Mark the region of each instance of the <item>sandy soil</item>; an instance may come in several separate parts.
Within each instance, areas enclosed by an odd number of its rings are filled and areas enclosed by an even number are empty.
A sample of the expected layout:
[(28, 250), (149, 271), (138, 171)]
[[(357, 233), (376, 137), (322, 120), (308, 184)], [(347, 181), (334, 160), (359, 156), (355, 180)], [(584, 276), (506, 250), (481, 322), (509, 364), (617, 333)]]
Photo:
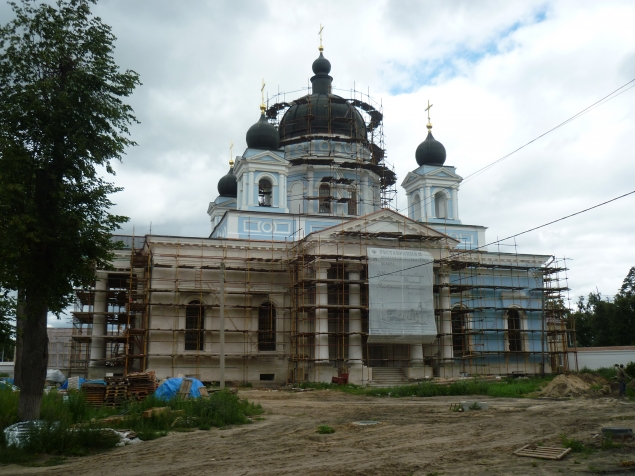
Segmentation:
[[(489, 405), (489, 409), (459, 413), (449, 411), (449, 405), (462, 399), (454, 397), (417, 398), (380, 398), (353, 396), (334, 391), (321, 391), (294, 393), (288, 391), (240, 390), (239, 396), (262, 404), (265, 411), (262, 419), (248, 425), (188, 433), (173, 433), (163, 438), (89, 457), (71, 458), (63, 465), (48, 468), (0, 467), (0, 474), (101, 475), (264, 475), (292, 474), (297, 475), (500, 475), (591, 474), (599, 470), (612, 474), (635, 474), (635, 466), (625, 467), (619, 465), (620, 461), (635, 460), (635, 442), (628, 442), (620, 449), (602, 450), (589, 455), (571, 454), (561, 461), (550, 461), (513, 456), (512, 452), (526, 444), (541, 442), (549, 446), (560, 446), (560, 433), (590, 444), (599, 444), (600, 437), (593, 438), (603, 426), (635, 427), (635, 404), (608, 397), (563, 400), (478, 398)], [(329, 424), (336, 430), (334, 434), (320, 435), (315, 432), (319, 424)], [(362, 427), (351, 424), (360, 420), (379, 420), (379, 425)]]

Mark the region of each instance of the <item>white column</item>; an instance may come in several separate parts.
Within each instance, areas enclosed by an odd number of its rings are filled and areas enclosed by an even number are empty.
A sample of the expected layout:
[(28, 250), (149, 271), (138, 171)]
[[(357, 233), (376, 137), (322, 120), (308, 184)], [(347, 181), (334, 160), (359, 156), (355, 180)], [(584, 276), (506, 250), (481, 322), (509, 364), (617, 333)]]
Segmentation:
[[(328, 290), (326, 282), (318, 282), (316, 285), (316, 303), (317, 307), (315, 313), (315, 358), (317, 363), (328, 363), (329, 359), (328, 336), (328, 309), (320, 306), (328, 305)], [(316, 276), (317, 280), (326, 280), (328, 270), (331, 264), (321, 261), (316, 264)]]
[(250, 170), (248, 177), (248, 185), (249, 189), (248, 196), (248, 201), (247, 205), (250, 206), (255, 206), (256, 204), (254, 198), (254, 193), (256, 193), (255, 189), (254, 180), (254, 172)]
[(426, 221), (431, 217), (430, 212), (430, 203), (431, 199), (429, 197), (430, 190), (428, 186), (421, 187), (421, 211), (422, 219)]
[(88, 377), (92, 379), (102, 379), (105, 375), (105, 367), (106, 349), (104, 337), (106, 333), (106, 320), (107, 302), (106, 298), (108, 274), (98, 273), (95, 285), (95, 293), (93, 309), (92, 340), (91, 338), (90, 360), (88, 372)]
[(287, 194), (287, 188), (286, 177), (284, 177), (281, 173), (279, 176), (280, 188), (279, 203), (279, 207), (284, 209), (288, 209)]
[[(452, 340), (451, 313), (450, 308), (451, 304), (450, 297), (450, 291), (449, 287), (442, 287), (440, 290), (440, 305), (443, 310), (442, 314), (441, 331), (444, 335), (441, 342), (442, 346), (441, 356), (445, 359), (451, 359), (453, 355), (452, 348)], [(439, 270), (440, 284), (449, 284), (449, 273)]]
[(249, 203), (248, 188), (249, 190), (248, 175), (244, 173), (243, 174), (241, 178), (242, 184), (242, 192), (243, 196), (241, 206), (242, 209), (246, 209)]
[[(314, 195), (313, 176), (313, 172), (312, 168), (307, 168), (307, 197), (313, 197)], [(306, 213), (310, 214), (315, 213), (315, 200), (307, 200), (307, 209)]]
[(457, 189), (453, 185), (452, 190), (452, 196), (453, 214), (452, 219), (457, 220), (459, 219), (458, 210), (458, 193)]
[[(349, 322), (348, 360), (351, 365), (361, 364), (363, 356), (362, 349), (362, 329), (361, 308), (354, 309), (353, 306), (361, 306), (360, 289), (360, 284), (351, 282), (349, 285), (349, 306), (351, 306), (348, 316)], [(348, 267), (350, 281), (360, 281), (361, 264), (351, 264)]]

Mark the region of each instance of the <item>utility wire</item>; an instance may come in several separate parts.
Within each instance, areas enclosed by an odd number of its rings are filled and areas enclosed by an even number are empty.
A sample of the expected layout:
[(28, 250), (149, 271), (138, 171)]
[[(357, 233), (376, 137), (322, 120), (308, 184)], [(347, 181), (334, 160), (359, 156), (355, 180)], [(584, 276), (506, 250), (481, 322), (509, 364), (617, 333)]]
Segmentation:
[(633, 79), (597, 101), (561, 123), (552, 128), (511, 152), (504, 156), (465, 177), (463, 181), (464, 182), (479, 175), (495, 165), (503, 161), (512, 155), (536, 141), (588, 112), (602, 103), (607, 102), (612, 99), (631, 89), (634, 85), (616, 95), (616, 93), (635, 81), (635, 79)]

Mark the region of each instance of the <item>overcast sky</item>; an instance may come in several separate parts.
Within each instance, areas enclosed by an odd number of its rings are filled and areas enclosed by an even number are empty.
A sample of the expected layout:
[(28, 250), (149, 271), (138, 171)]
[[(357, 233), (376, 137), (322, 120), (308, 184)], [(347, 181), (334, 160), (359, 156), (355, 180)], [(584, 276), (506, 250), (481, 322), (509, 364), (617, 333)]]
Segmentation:
[[(129, 99), (141, 124), (132, 127), (132, 137), (140, 145), (128, 151), (113, 180), (126, 190), (114, 196), (115, 212), (132, 218), (124, 232), (164, 234), (207, 237), (210, 233), (207, 205), (217, 197), (217, 180), (227, 172), (230, 140), (237, 155), (245, 149), (245, 132), (258, 118), (262, 77), (269, 95), (306, 86), (317, 54), (319, 23), (324, 25), (325, 56), (331, 61), (335, 88), (365, 90), (383, 104), (387, 154), (401, 181), (416, 166), (414, 151), (426, 135), (424, 106), (429, 98), (432, 103), (433, 134), (447, 149), (446, 165), (453, 165), (464, 178), (550, 129), (635, 78), (635, 3), (631, 1), (389, 1), (242, 1), (102, 0), (92, 9), (117, 35), (116, 59), (121, 68), (138, 71), (143, 84)], [(460, 186), (459, 209), (463, 223), (487, 226), (487, 241), (505, 237), (635, 190), (635, 87), (567, 124)], [(517, 251), (567, 257), (571, 301), (596, 289), (613, 296), (635, 260), (635, 195), (517, 238)], [(406, 208), (405, 194), (400, 190), (396, 208)], [(5, 5), (0, 10), (4, 24), (11, 13)], [(514, 251), (514, 247), (502, 246), (501, 251)]]

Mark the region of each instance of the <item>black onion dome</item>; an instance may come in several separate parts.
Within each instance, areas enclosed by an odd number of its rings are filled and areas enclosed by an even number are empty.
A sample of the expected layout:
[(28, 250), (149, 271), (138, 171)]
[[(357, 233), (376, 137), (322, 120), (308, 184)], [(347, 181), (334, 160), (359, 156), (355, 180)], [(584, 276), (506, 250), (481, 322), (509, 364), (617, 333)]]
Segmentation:
[(246, 134), (246, 140), (248, 148), (270, 150), (275, 150), (279, 149), (280, 143), (280, 137), (277, 129), (271, 124), (267, 120), (263, 112), (259, 120), (259, 121), (250, 127)]
[(328, 75), (331, 69), (331, 64), (320, 51), (320, 56), (313, 63), (312, 67), (315, 74), (311, 79), (313, 93), (293, 101), (291, 106), (285, 113), (279, 125), (279, 134), (281, 141), (290, 141), (291, 139), (314, 135), (321, 135), (338, 136), (339, 140), (365, 141), (367, 137), (365, 121), (359, 111), (342, 97), (331, 94), (332, 77)]
[(420, 166), (425, 165), (443, 165), (446, 159), (446, 151), (443, 145), (433, 137), (431, 131), (428, 131), (427, 137), (417, 148), (415, 153), (417, 162)]
[(219, 180), (218, 185), (218, 192), (221, 197), (233, 198), (237, 198), (237, 180), (233, 170), (233, 164), (228, 173)]
[(314, 74), (329, 74), (331, 69), (331, 63), (324, 57), (322, 52), (320, 52), (320, 56), (313, 62), (312, 67)]

